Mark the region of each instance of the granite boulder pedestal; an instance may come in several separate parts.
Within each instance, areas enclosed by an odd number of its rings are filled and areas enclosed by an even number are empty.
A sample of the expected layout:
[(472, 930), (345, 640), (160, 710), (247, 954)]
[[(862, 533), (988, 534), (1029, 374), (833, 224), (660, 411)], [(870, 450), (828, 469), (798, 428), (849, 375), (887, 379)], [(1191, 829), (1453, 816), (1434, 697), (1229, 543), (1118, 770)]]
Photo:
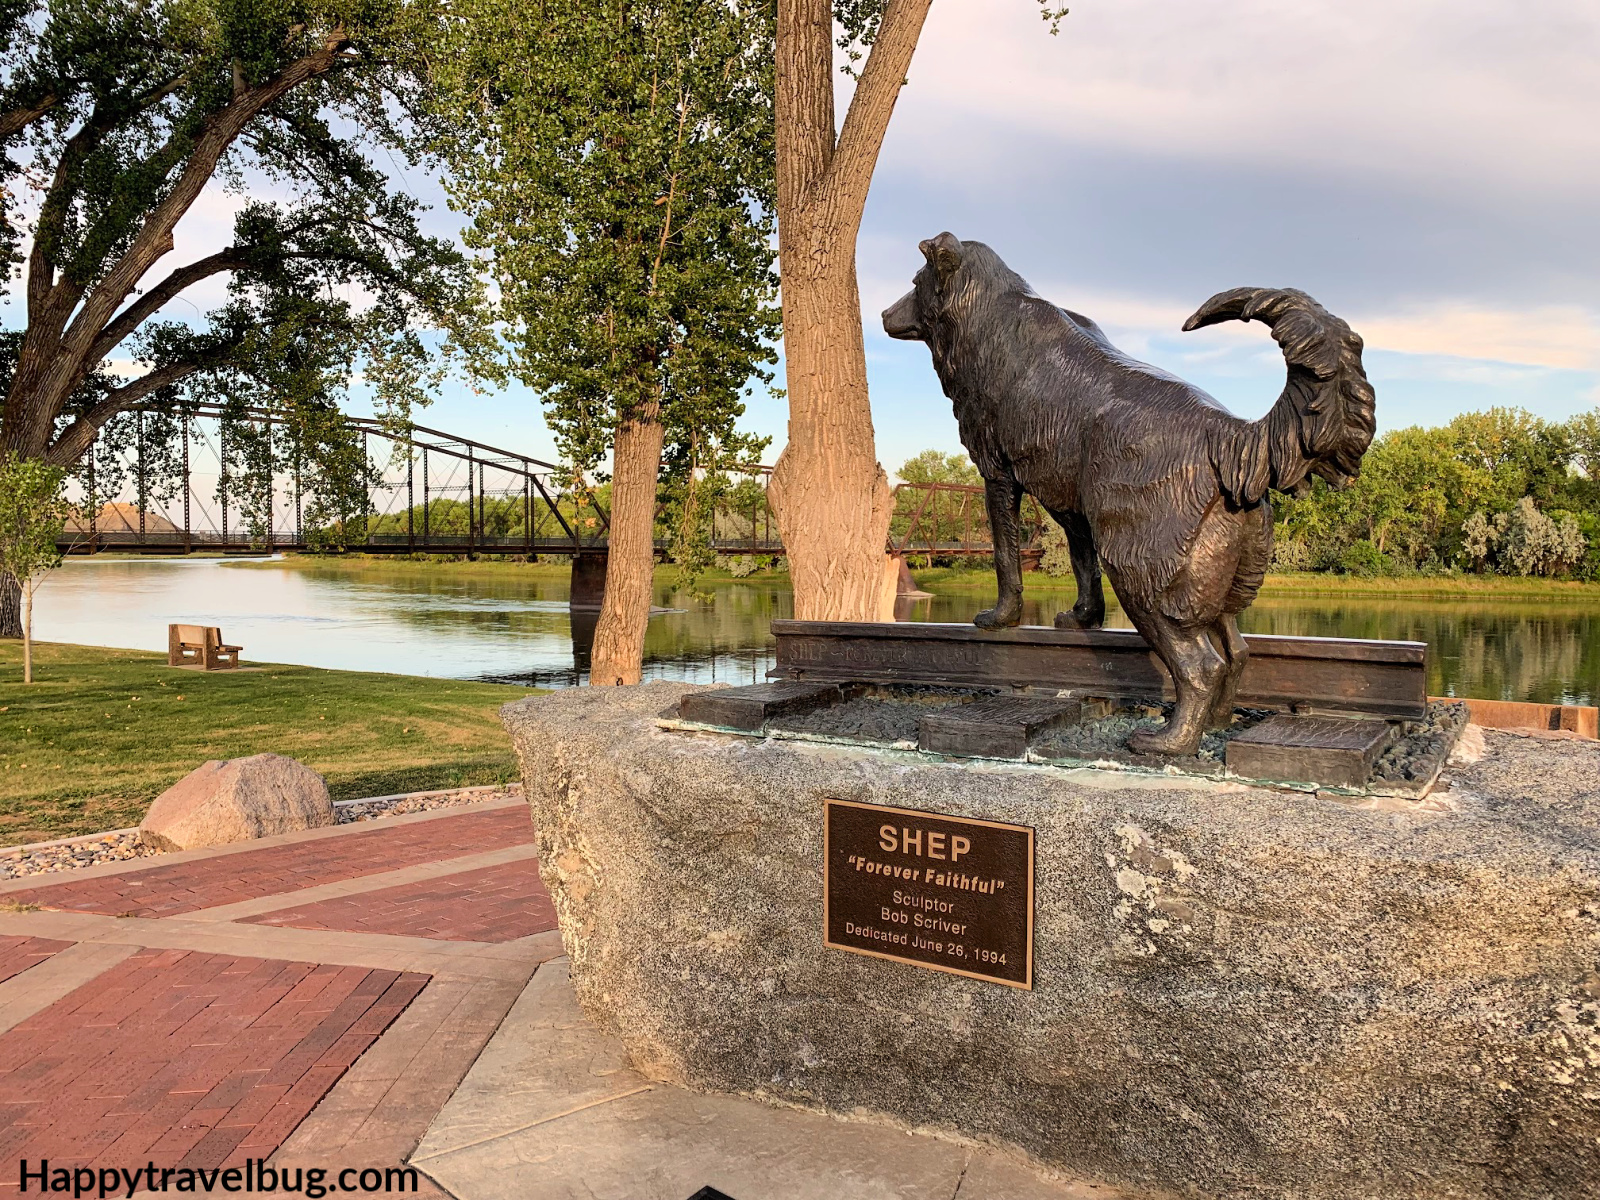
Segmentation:
[[(1565, 1200), (1596, 1195), (1600, 1149), (1600, 744), (1489, 734), (1482, 760), (1450, 768), (1448, 787), (1423, 800), (1350, 800), (1215, 781), (926, 758), (909, 752), (665, 730), (656, 721), (689, 689), (663, 684), (621, 689), (574, 689), (509, 705), (504, 713), (521, 761), (544, 877), (558, 912), (578, 998), (591, 1017), (626, 1046), (637, 1069), (659, 1080), (1007, 1146), (1038, 1165), (1166, 1195), (1352, 1200)], [(1031, 991), (823, 946), (823, 803), (830, 799), (1017, 824), (1035, 831), (1033, 973)]]

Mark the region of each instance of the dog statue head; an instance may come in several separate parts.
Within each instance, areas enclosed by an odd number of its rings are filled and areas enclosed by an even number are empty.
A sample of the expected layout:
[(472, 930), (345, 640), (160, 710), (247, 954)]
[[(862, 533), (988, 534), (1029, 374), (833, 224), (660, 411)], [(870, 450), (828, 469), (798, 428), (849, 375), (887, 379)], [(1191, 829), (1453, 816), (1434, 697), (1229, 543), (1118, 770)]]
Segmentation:
[(882, 313), (884, 330), (890, 337), (902, 340), (929, 341), (931, 332), (930, 324), (941, 310), (941, 299), (946, 287), (961, 267), (966, 246), (950, 232), (944, 232), (933, 238), (922, 241), (918, 246), (927, 261), (915, 276), (913, 289)]

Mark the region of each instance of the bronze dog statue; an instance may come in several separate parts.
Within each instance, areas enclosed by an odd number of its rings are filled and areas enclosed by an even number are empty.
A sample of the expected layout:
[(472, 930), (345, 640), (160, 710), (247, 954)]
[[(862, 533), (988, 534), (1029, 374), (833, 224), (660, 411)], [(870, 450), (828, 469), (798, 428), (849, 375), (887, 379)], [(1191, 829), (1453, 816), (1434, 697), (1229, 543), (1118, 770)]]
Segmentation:
[(1258, 422), (1236, 418), (1203, 390), (1117, 350), (1093, 321), (1040, 299), (988, 246), (944, 233), (920, 244), (925, 259), (912, 291), (882, 314), (889, 336), (925, 342), (959, 424), (961, 438), (985, 483), (1000, 593), (997, 605), (975, 618), (980, 628), (1014, 627), (1021, 618), (1019, 519), (1022, 493), (1034, 495), (1066, 532), (1078, 587), (1075, 609), (1057, 616), (1057, 625), (1093, 627), (1103, 623), (1102, 563), (1128, 616), (1172, 674), (1177, 704), (1165, 729), (1138, 733), (1129, 745), (1140, 753), (1193, 755), (1206, 728), (1229, 723), (1248, 651), (1235, 619), (1255, 598), (1271, 559), (1273, 522), (1268, 489), (1301, 494), (1315, 474), (1339, 488), (1353, 480), (1374, 433), (1374, 393), (1363, 371), (1360, 337), (1303, 292), (1247, 287), (1215, 295), (1184, 324), (1185, 331), (1233, 319), (1267, 323), (1288, 361), (1288, 382), (1272, 410)]

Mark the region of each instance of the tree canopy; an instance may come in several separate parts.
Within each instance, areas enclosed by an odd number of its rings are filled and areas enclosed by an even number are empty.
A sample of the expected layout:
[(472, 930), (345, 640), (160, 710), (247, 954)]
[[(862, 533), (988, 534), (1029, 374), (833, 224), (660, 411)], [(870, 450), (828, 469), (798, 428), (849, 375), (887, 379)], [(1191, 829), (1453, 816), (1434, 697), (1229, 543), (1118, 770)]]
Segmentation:
[(1306, 497), (1277, 499), (1276, 568), (1377, 574), (1405, 574), (1462, 570), (1600, 578), (1600, 464), (1589, 448), (1600, 410), (1562, 422), (1547, 421), (1518, 408), (1494, 408), (1462, 414), (1440, 428), (1411, 427), (1390, 431), (1374, 441), (1352, 486), (1337, 493), (1319, 482)]
[(760, 452), (734, 429), (752, 378), (768, 381), (778, 327), (772, 246), (771, 24), (762, 4), (716, 0), (464, 0), (453, 6), (450, 49), (435, 65), (454, 124), (447, 143), (452, 201), (472, 219), (465, 240), (492, 268), (505, 330), (502, 351), (506, 366), (538, 393), (563, 456), (577, 470), (600, 476), (620, 425), (629, 418), (658, 408), (670, 461), (701, 462), (714, 444)]
[[(432, 44), (438, 15), (428, 0), (6, 0), (0, 8), (0, 139), (6, 175), (0, 252), (21, 281), (22, 327), (1, 343), (0, 445), (64, 466), (73, 465), (107, 421), (141, 403), (178, 400), (186, 394), (282, 411), (330, 409), (358, 371), (382, 405), (400, 411), (421, 399), (442, 365), (424, 330), (473, 339), (473, 271), (456, 247), (422, 232), (417, 202), (393, 190), (371, 155), (418, 162), (425, 142), (423, 48)], [(230, 240), (189, 261), (170, 265), (176, 227), (211, 184), (238, 193), (278, 192), (281, 199), (251, 199), (238, 210)], [(226, 299), (202, 316), (173, 320), (167, 307), (203, 280), (227, 278)], [(134, 364), (109, 376), (101, 367), (113, 353)]]

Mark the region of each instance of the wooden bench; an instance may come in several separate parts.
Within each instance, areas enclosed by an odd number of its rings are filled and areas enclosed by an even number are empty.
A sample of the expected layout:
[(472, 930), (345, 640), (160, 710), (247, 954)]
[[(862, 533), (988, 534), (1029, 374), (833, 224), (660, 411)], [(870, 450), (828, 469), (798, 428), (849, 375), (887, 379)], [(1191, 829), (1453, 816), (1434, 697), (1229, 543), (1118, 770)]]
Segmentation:
[(200, 666), (203, 670), (232, 669), (238, 666), (242, 646), (223, 644), (219, 627), (204, 627), (195, 625), (169, 624), (169, 666)]

